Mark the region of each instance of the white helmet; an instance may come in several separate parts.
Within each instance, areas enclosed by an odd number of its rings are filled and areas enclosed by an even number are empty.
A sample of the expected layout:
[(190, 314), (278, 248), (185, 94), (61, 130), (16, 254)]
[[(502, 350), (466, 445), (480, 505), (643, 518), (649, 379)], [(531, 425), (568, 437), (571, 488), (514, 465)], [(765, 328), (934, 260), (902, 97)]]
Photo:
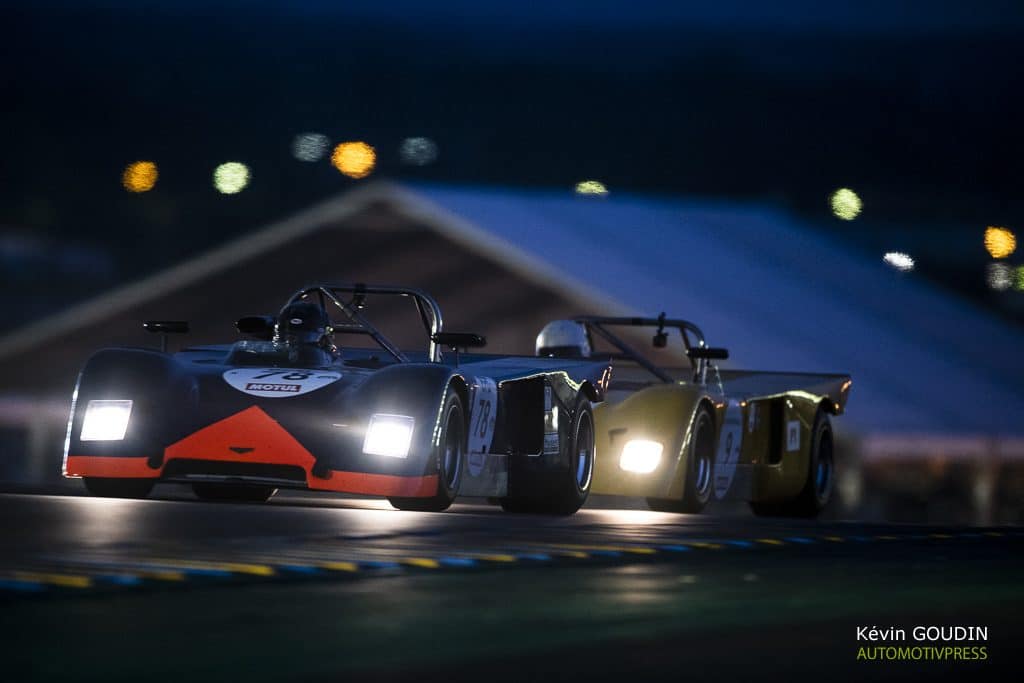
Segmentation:
[(589, 357), (591, 353), (591, 347), (587, 332), (583, 324), (569, 320), (554, 320), (546, 325), (538, 335), (536, 339), (536, 355), (554, 357)]

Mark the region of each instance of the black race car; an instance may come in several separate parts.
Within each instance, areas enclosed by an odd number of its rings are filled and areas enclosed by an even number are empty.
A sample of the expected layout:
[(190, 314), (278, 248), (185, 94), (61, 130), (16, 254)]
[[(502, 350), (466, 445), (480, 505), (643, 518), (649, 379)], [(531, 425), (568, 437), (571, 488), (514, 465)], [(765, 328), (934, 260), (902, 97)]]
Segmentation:
[[(468, 351), (486, 342), (477, 334), (443, 332), (440, 308), (429, 295), (416, 289), (359, 285), (312, 285), (295, 293), (276, 316), (242, 317), (236, 328), (247, 338), (227, 345), (189, 347), (172, 354), (166, 352), (166, 334), (187, 331), (186, 322), (145, 322), (146, 329), (165, 335), (162, 350), (118, 348), (100, 350), (90, 358), (79, 376), (70, 417), (63, 466), (64, 477), (83, 477), (86, 488), (96, 495), (144, 497), (158, 481), (188, 482), (202, 499), (264, 501), (280, 487), (384, 496), (398, 509), (443, 511), (458, 495), (497, 498), (507, 510), (570, 514), (582, 506), (590, 489), (595, 457), (592, 403), (601, 400), (610, 374), (607, 361), (487, 355)], [(399, 350), (366, 318), (371, 302), (383, 296), (411, 298), (425, 331), (425, 351)], [(356, 348), (336, 343), (353, 335), (370, 339), (372, 348)]]

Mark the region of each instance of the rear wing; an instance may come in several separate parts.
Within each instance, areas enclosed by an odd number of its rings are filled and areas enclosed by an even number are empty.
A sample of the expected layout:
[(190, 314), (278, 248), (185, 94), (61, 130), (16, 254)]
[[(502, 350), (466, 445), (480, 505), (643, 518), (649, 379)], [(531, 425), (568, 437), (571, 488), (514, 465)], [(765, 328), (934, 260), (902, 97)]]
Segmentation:
[(802, 394), (816, 402), (827, 401), (831, 412), (837, 415), (844, 412), (852, 382), (851, 377), (846, 374), (754, 371), (746, 370), (721, 370), (719, 373), (724, 391), (728, 396), (749, 400), (798, 395)]

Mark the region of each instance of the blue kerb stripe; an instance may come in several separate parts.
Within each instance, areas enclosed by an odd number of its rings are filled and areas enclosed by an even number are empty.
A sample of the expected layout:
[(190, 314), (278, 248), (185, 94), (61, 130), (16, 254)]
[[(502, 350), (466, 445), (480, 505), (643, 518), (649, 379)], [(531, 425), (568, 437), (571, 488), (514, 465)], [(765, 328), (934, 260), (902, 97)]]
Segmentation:
[(804, 544), (812, 544), (815, 542), (810, 539), (802, 537), (788, 537), (783, 540), (795, 543)]
[(15, 580), (13, 579), (0, 579), (0, 590), (8, 590), (22, 592), (42, 592), (46, 590), (46, 586), (37, 582)]
[(528, 553), (524, 554), (519, 554), (515, 556), (519, 559), (541, 561), (550, 561), (551, 559), (550, 555), (545, 554), (541, 553)]
[(726, 540), (720, 542), (722, 543), (738, 547), (749, 548), (753, 546), (753, 542), (742, 540)]
[(357, 563), (361, 568), (380, 569), (390, 569), (399, 568), (400, 564), (389, 561), (361, 561)]
[(105, 583), (110, 583), (120, 585), (137, 585), (141, 583), (141, 579), (137, 575), (125, 574), (116, 574), (112, 575), (101, 575), (94, 578)]
[(183, 573), (190, 576), (216, 577), (219, 578), (229, 577), (233, 574), (229, 570), (212, 568), (161, 567), (156, 569), (163, 571), (175, 571)]
[(595, 550), (591, 551), (587, 551), (593, 556), (606, 557), (619, 557), (623, 554), (619, 551), (607, 550)]
[(443, 557), (438, 560), (440, 564), (447, 566), (462, 567), (474, 566), (476, 564), (476, 560), (471, 558), (453, 557)]
[(657, 547), (657, 549), (672, 552), (684, 552), (692, 550), (689, 546), (684, 545), (662, 545)]
[(293, 564), (291, 565), (280, 565), (279, 568), (290, 572), (306, 574), (319, 574), (321, 571), (318, 567), (309, 565), (299, 565)]

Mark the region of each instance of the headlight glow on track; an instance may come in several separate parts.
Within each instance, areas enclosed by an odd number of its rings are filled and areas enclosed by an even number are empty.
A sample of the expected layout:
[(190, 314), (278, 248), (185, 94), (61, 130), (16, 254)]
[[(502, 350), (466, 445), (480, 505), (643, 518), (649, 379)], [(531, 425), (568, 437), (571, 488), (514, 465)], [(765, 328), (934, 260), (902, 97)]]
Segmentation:
[(91, 400), (87, 405), (80, 435), (81, 441), (116, 441), (124, 439), (131, 413), (133, 404), (132, 400)]
[(620, 458), (620, 466), (623, 470), (636, 473), (649, 473), (654, 471), (660, 462), (663, 449), (663, 445), (655, 441), (638, 439), (627, 442)]
[(385, 414), (374, 414), (370, 420), (363, 446), (363, 452), (367, 454), (403, 458), (407, 457), (411, 443), (415, 419), (408, 416)]

